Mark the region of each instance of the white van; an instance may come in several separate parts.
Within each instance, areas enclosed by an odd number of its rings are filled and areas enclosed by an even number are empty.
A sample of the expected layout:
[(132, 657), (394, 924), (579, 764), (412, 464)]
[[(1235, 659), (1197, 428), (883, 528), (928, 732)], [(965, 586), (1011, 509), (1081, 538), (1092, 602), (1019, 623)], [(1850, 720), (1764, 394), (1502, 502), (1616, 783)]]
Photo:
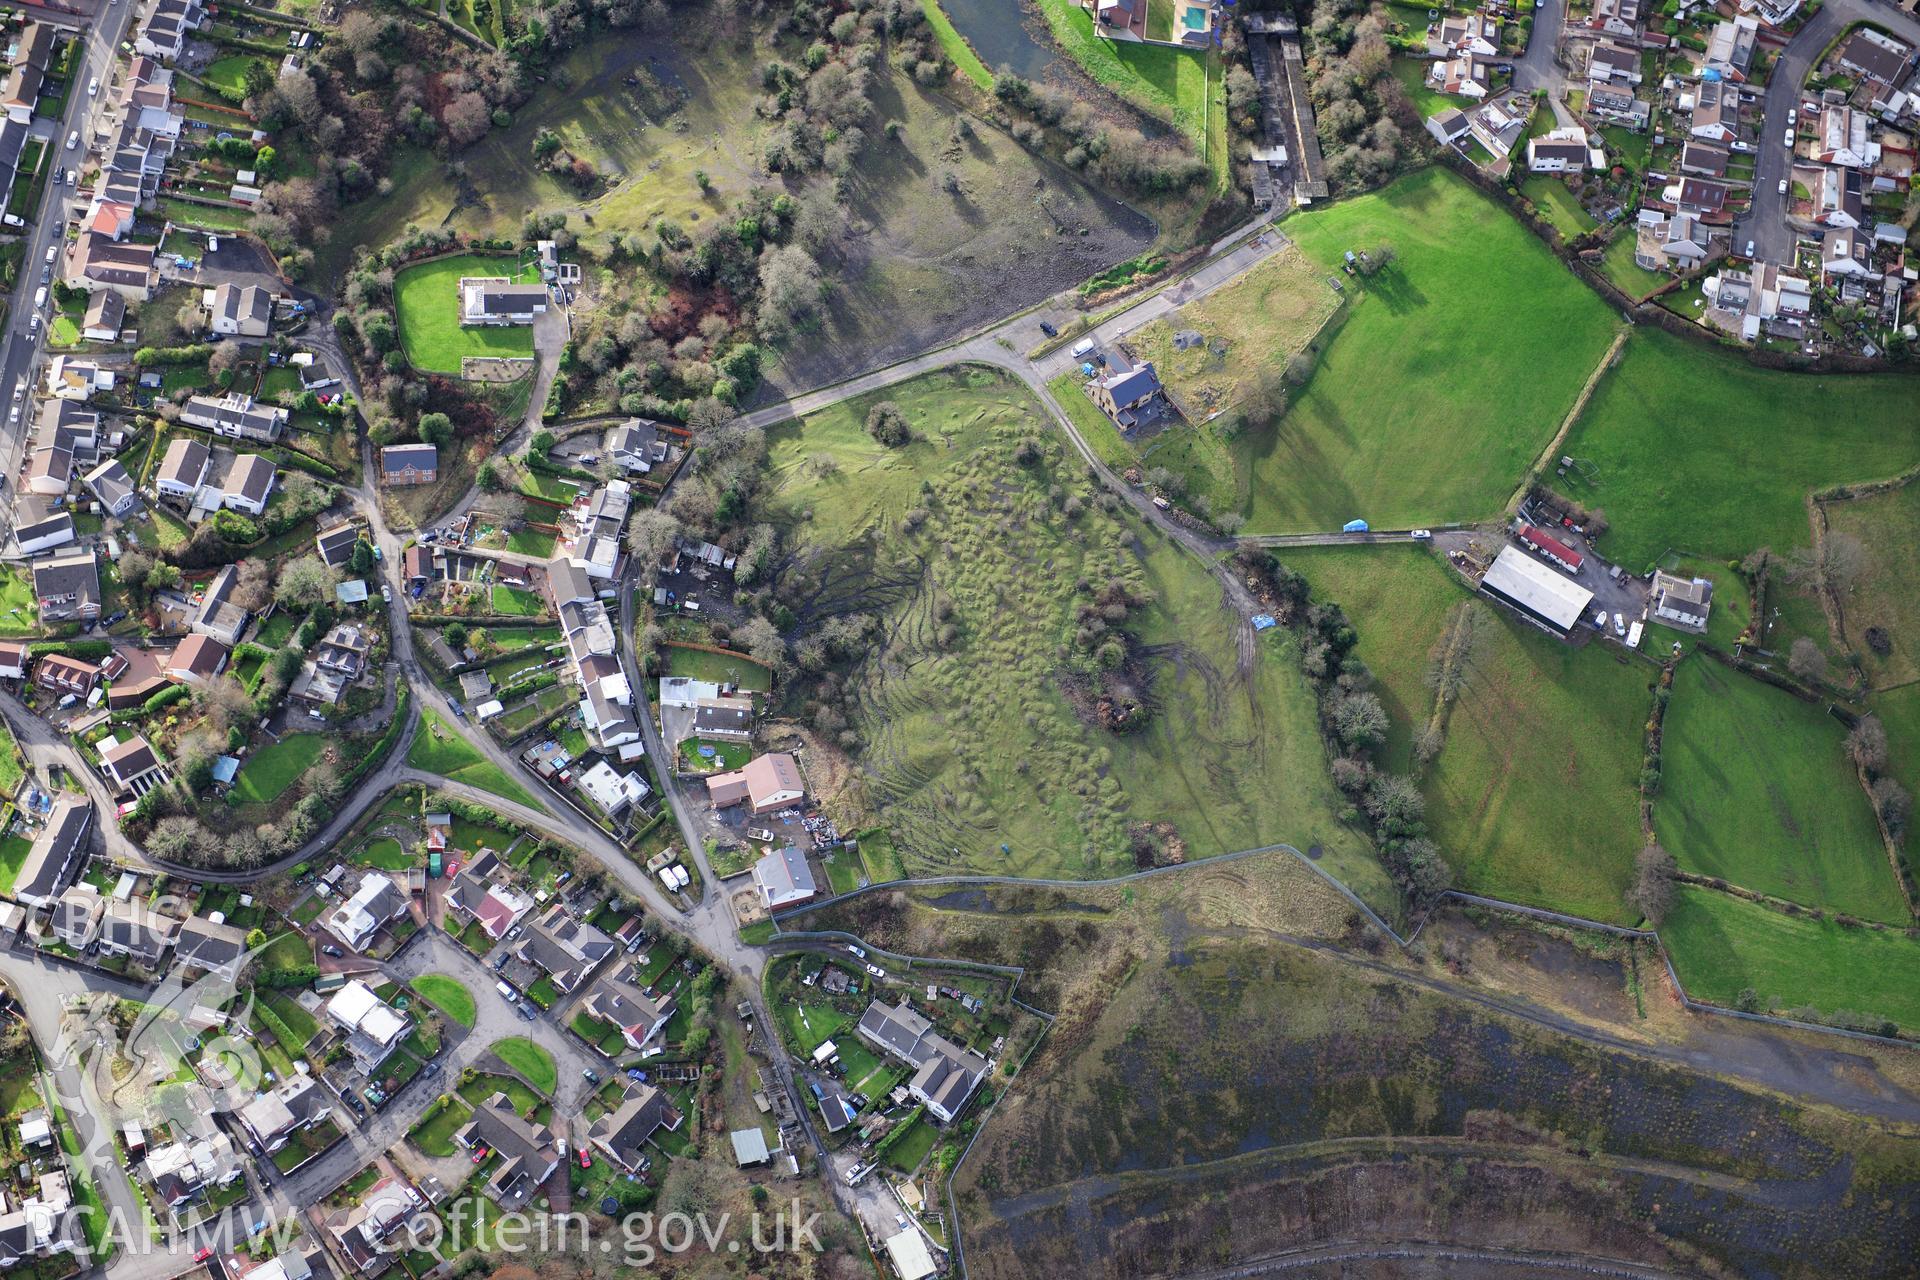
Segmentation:
[(44, 256), (45, 263), (51, 264), (56, 261), (58, 253), (58, 245), (50, 243)]
[(69, 138), (67, 142), (67, 149), (71, 150), (78, 147), (80, 136), (78, 130), (70, 131)]
[(1095, 348), (1095, 343), (1093, 339), (1087, 338), (1078, 343), (1071, 349), (1070, 354), (1074, 359), (1080, 359), (1092, 353)]
[(510, 1004), (517, 1003), (518, 996), (514, 989), (503, 980), (496, 983), (496, 988), (500, 995)]
[(43, 308), (46, 304), (48, 296), (48, 290), (44, 285), (36, 290), (34, 297), (34, 307), (37, 309)]

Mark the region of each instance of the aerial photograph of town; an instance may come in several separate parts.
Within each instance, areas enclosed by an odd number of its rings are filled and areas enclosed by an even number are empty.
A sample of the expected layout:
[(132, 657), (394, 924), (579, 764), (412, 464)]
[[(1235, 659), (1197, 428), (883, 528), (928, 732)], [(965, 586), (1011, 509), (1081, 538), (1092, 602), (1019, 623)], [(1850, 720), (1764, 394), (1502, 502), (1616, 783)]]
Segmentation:
[(1920, 0), (0, 0), (0, 1276), (32, 1280), (1531, 1280), (1920, 1280)]

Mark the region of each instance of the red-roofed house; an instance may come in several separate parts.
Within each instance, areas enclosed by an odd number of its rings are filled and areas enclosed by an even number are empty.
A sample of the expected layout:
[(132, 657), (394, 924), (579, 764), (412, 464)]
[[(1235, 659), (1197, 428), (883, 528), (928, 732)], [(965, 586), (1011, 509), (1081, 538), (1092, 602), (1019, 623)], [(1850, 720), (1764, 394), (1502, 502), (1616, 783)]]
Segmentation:
[(514, 924), (535, 905), (532, 899), (511, 889), (496, 884), (492, 886), (478, 904), (473, 914), (489, 937), (497, 941), (504, 937)]
[(1572, 572), (1578, 573), (1583, 563), (1583, 556), (1541, 529), (1529, 524), (1522, 526), (1517, 535), (1519, 541), (1530, 550)]

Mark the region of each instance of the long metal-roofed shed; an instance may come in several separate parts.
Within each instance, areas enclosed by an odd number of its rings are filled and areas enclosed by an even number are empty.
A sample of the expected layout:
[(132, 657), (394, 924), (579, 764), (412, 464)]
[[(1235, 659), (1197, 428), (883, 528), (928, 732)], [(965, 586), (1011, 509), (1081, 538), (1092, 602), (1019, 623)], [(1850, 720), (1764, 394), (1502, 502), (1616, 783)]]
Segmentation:
[(1515, 609), (1530, 621), (1563, 639), (1570, 634), (1593, 599), (1593, 593), (1549, 566), (1514, 547), (1504, 547), (1485, 576), (1480, 587), (1485, 594)]

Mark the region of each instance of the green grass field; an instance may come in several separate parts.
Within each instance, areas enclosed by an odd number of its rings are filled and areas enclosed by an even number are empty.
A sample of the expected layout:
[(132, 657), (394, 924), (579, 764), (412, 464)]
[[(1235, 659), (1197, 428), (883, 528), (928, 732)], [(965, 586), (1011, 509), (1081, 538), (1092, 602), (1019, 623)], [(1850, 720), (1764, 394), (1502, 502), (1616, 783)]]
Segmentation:
[(531, 327), (461, 326), (458, 281), (464, 277), (506, 276), (521, 282), (536, 281), (537, 271), (518, 271), (513, 258), (457, 255), (408, 268), (395, 277), (394, 288), (401, 338), (409, 362), (422, 370), (459, 375), (463, 356), (530, 357), (533, 352)]
[(1904, 923), (1908, 916), (1866, 798), (1844, 753), (1845, 727), (1819, 704), (1811, 704), (1697, 655), (1679, 666), (1665, 721), (1662, 790), (1654, 809), (1655, 832), (1683, 869), (1719, 877), (1736, 885), (1803, 904), (1885, 922)]
[(684, 647), (670, 646), (665, 649), (666, 659), (665, 674), (718, 683), (729, 682), (737, 683), (743, 691), (768, 692), (772, 686), (771, 672), (749, 659)]
[(1350, 300), (1309, 382), (1296, 393), (1289, 411), (1271, 428), (1249, 429), (1237, 444), (1253, 476), (1248, 531), (1331, 529), (1360, 516), (1383, 528), (1478, 518), (1496, 513), (1554, 433), (1610, 342), (1616, 321), (1604, 303), (1583, 286), (1535, 239), (1461, 179), (1430, 167), (1377, 192), (1291, 217), (1284, 225), (1311, 262), (1337, 276), (1344, 252), (1393, 247), (1397, 260), (1365, 283), (1342, 275)]
[[(1463, 889), (1610, 921), (1627, 915), (1622, 899), (1640, 843), (1636, 788), (1640, 762), (1641, 726), (1652, 704), (1652, 669), (1639, 663), (1624, 665), (1601, 647), (1569, 648), (1481, 601), (1488, 614), (1466, 688), (1449, 712), (1444, 748), (1422, 775), (1430, 826)], [(1378, 694), (1394, 722), (1384, 758), (1396, 772), (1413, 768), (1411, 744), (1415, 728), (1426, 723), (1433, 702), (1423, 676), (1448, 610), (1469, 596), (1463, 584), (1431, 553), (1408, 547), (1297, 549), (1283, 554), (1283, 561), (1309, 578), (1315, 599), (1340, 604), (1359, 635), (1358, 653), (1375, 675)]]
[(287, 736), (255, 753), (243, 766), (235, 779), (234, 792), (244, 804), (271, 804), (297, 782), (326, 749), (330, 740), (326, 734), (300, 733)]
[(538, 1090), (550, 1097), (558, 1084), (557, 1066), (550, 1052), (525, 1037), (509, 1037), (493, 1043), (492, 1049), (496, 1056)]
[[(1851, 501), (1824, 503), (1829, 531), (1857, 538), (1863, 552), (1862, 572), (1842, 598), (1842, 617), (1848, 646), (1859, 655), (1870, 686), (1884, 688), (1920, 681), (1920, 575), (1910, 551), (1920, 537), (1920, 484), (1910, 484), (1895, 490)], [(1891, 651), (1883, 657), (1866, 644), (1866, 631), (1878, 627), (1890, 639)]]
[(463, 738), (434, 710), (423, 707), (421, 727), (409, 749), (407, 763), (412, 767), (473, 786), (534, 809), (542, 807), (534, 797)]
[(1782, 551), (1810, 543), (1804, 498), (1813, 489), (1895, 475), (1920, 461), (1920, 415), (1913, 412), (1920, 379), (1895, 375), (1814, 376), (1757, 369), (1735, 354), (1720, 352), (1643, 325), (1635, 331), (1619, 362), (1603, 379), (1562, 451), (1597, 468), (1596, 482), (1564, 485), (1571, 497), (1605, 511), (1613, 528), (1601, 541), (1600, 551), (1636, 572), (1671, 548), (1725, 561), (1763, 545)]
[[(1102, 876), (1133, 868), (1128, 826), (1145, 821), (1172, 823), (1193, 858), (1279, 841), (1323, 846), (1323, 865), (1376, 901), (1392, 903), (1366, 839), (1341, 823), (1314, 727), (1314, 705), (1283, 638), (1260, 641), (1244, 678), (1238, 667), (1233, 617), (1222, 611), (1218, 586), (1196, 563), (1138, 526), (1090, 507), (1071, 523), (1051, 503), (1091, 497), (1087, 481), (1024, 391), (983, 370), (934, 374), (887, 391), (913, 425), (917, 442), (892, 451), (875, 444), (862, 427), (870, 400), (854, 400), (769, 432), (774, 491), (771, 514), (803, 553), (818, 553), (847, 605), (876, 611), (888, 636), (851, 675), (852, 715), (861, 731), (873, 802), (910, 871), (985, 870), (1023, 875)], [(1093, 685), (1089, 661), (1073, 649), (1075, 579), (1120, 581), (1155, 603), (1136, 612), (1138, 679), (1150, 684), (1158, 712), (1139, 732), (1119, 736), (1082, 719), (1068, 693)], [(1029, 436), (1052, 455), (1023, 468), (1010, 455)], [(951, 602), (955, 637), (941, 645), (935, 600)], [(917, 505), (929, 510), (919, 532), (908, 532), (902, 518)]]
[(1661, 933), (1684, 985), (1695, 998), (1730, 1006), (1749, 988), (1759, 997), (1761, 1009), (1784, 1013), (1805, 1005), (1827, 1014), (1849, 1010), (1889, 1018), (1909, 1032), (1920, 1031), (1920, 943), (1898, 933), (1845, 928), (1832, 922), (1791, 916), (1712, 890), (1683, 887)]

